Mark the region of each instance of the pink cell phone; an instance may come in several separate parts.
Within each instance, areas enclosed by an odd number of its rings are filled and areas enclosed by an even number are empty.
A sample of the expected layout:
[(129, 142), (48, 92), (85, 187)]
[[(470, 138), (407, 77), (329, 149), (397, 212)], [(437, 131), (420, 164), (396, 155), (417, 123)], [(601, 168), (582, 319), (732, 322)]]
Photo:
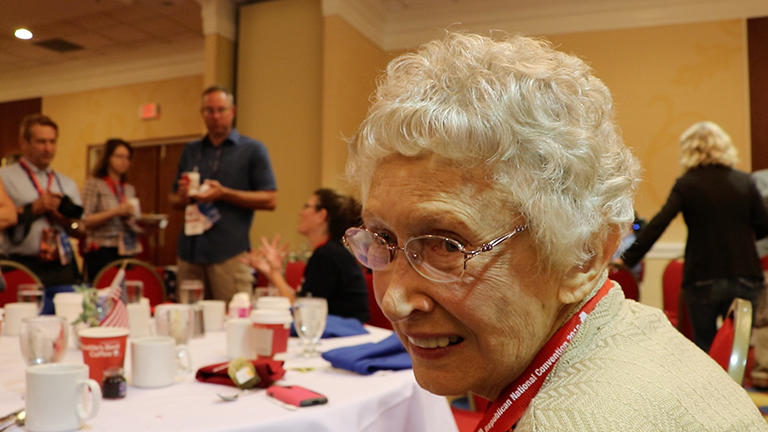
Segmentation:
[(305, 407), (324, 404), (327, 403), (327, 397), (302, 387), (293, 385), (295, 386), (271, 386), (266, 389), (267, 395), (287, 404), (293, 405), (299, 407)]

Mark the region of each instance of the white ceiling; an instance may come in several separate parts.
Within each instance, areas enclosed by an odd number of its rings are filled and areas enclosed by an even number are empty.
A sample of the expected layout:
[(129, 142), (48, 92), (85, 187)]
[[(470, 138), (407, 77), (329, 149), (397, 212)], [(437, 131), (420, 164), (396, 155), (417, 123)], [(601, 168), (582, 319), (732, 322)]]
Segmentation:
[[(231, 1), (240, 5), (254, 0), (0, 0), (0, 101), (5, 101), (202, 74), (204, 66), (204, 43), (200, 2)], [(316, 0), (321, 2), (324, 15), (339, 15), (385, 50), (397, 50), (415, 46), (435, 37), (445, 28), (486, 33), (491, 29), (532, 34), (551, 34), (717, 20), (768, 16), (768, 0)], [(59, 37), (84, 48), (79, 50), (61, 53), (42, 48), (34, 43)], [(12, 34), (18, 27), (26, 27), (36, 35), (32, 41), (16, 40)]]

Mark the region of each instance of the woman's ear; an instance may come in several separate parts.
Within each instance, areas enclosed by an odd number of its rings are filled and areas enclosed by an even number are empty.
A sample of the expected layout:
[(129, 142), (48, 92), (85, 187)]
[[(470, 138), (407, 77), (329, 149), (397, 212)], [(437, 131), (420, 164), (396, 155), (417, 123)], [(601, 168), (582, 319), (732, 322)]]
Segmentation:
[(600, 280), (611, 259), (619, 244), (622, 237), (622, 230), (617, 226), (612, 228), (604, 240), (594, 245), (594, 252), (591, 258), (586, 262), (580, 265), (572, 267), (564, 275), (558, 295), (558, 300), (565, 304), (570, 304), (579, 302), (589, 294)]

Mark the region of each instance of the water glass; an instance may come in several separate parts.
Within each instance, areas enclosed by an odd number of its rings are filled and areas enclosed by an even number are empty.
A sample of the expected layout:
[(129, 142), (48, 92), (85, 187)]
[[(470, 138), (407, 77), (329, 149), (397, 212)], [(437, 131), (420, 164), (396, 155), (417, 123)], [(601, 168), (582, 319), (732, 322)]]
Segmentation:
[(328, 312), (327, 300), (323, 298), (297, 298), (293, 306), (294, 322), (295, 328), (298, 335), (305, 347), (302, 356), (307, 358), (319, 356), (319, 353), (315, 350), (315, 346), (323, 334), (326, 324)]
[(193, 334), (195, 320), (193, 310), (191, 306), (186, 304), (160, 304), (155, 309), (155, 322), (157, 335), (162, 336), (170, 336), (175, 339), (177, 345), (186, 345)]
[(23, 360), (29, 365), (41, 364), (48, 363), (57, 363), (61, 361), (66, 352), (68, 342), (69, 326), (65, 319), (58, 316), (47, 315), (22, 319), (19, 338)]
[(21, 303), (34, 303), (37, 305), (38, 313), (42, 310), (43, 306), (44, 296), (44, 291), (42, 287), (35, 284), (20, 284), (17, 289), (17, 301)]

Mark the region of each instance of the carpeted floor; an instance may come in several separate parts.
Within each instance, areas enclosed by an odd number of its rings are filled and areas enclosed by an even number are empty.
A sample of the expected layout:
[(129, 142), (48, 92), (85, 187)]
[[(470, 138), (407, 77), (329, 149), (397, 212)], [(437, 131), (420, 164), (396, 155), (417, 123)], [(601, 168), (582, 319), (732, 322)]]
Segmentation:
[(756, 390), (751, 387), (745, 386), (745, 388), (752, 399), (758, 407), (766, 421), (768, 421), (768, 392), (760, 391)]

